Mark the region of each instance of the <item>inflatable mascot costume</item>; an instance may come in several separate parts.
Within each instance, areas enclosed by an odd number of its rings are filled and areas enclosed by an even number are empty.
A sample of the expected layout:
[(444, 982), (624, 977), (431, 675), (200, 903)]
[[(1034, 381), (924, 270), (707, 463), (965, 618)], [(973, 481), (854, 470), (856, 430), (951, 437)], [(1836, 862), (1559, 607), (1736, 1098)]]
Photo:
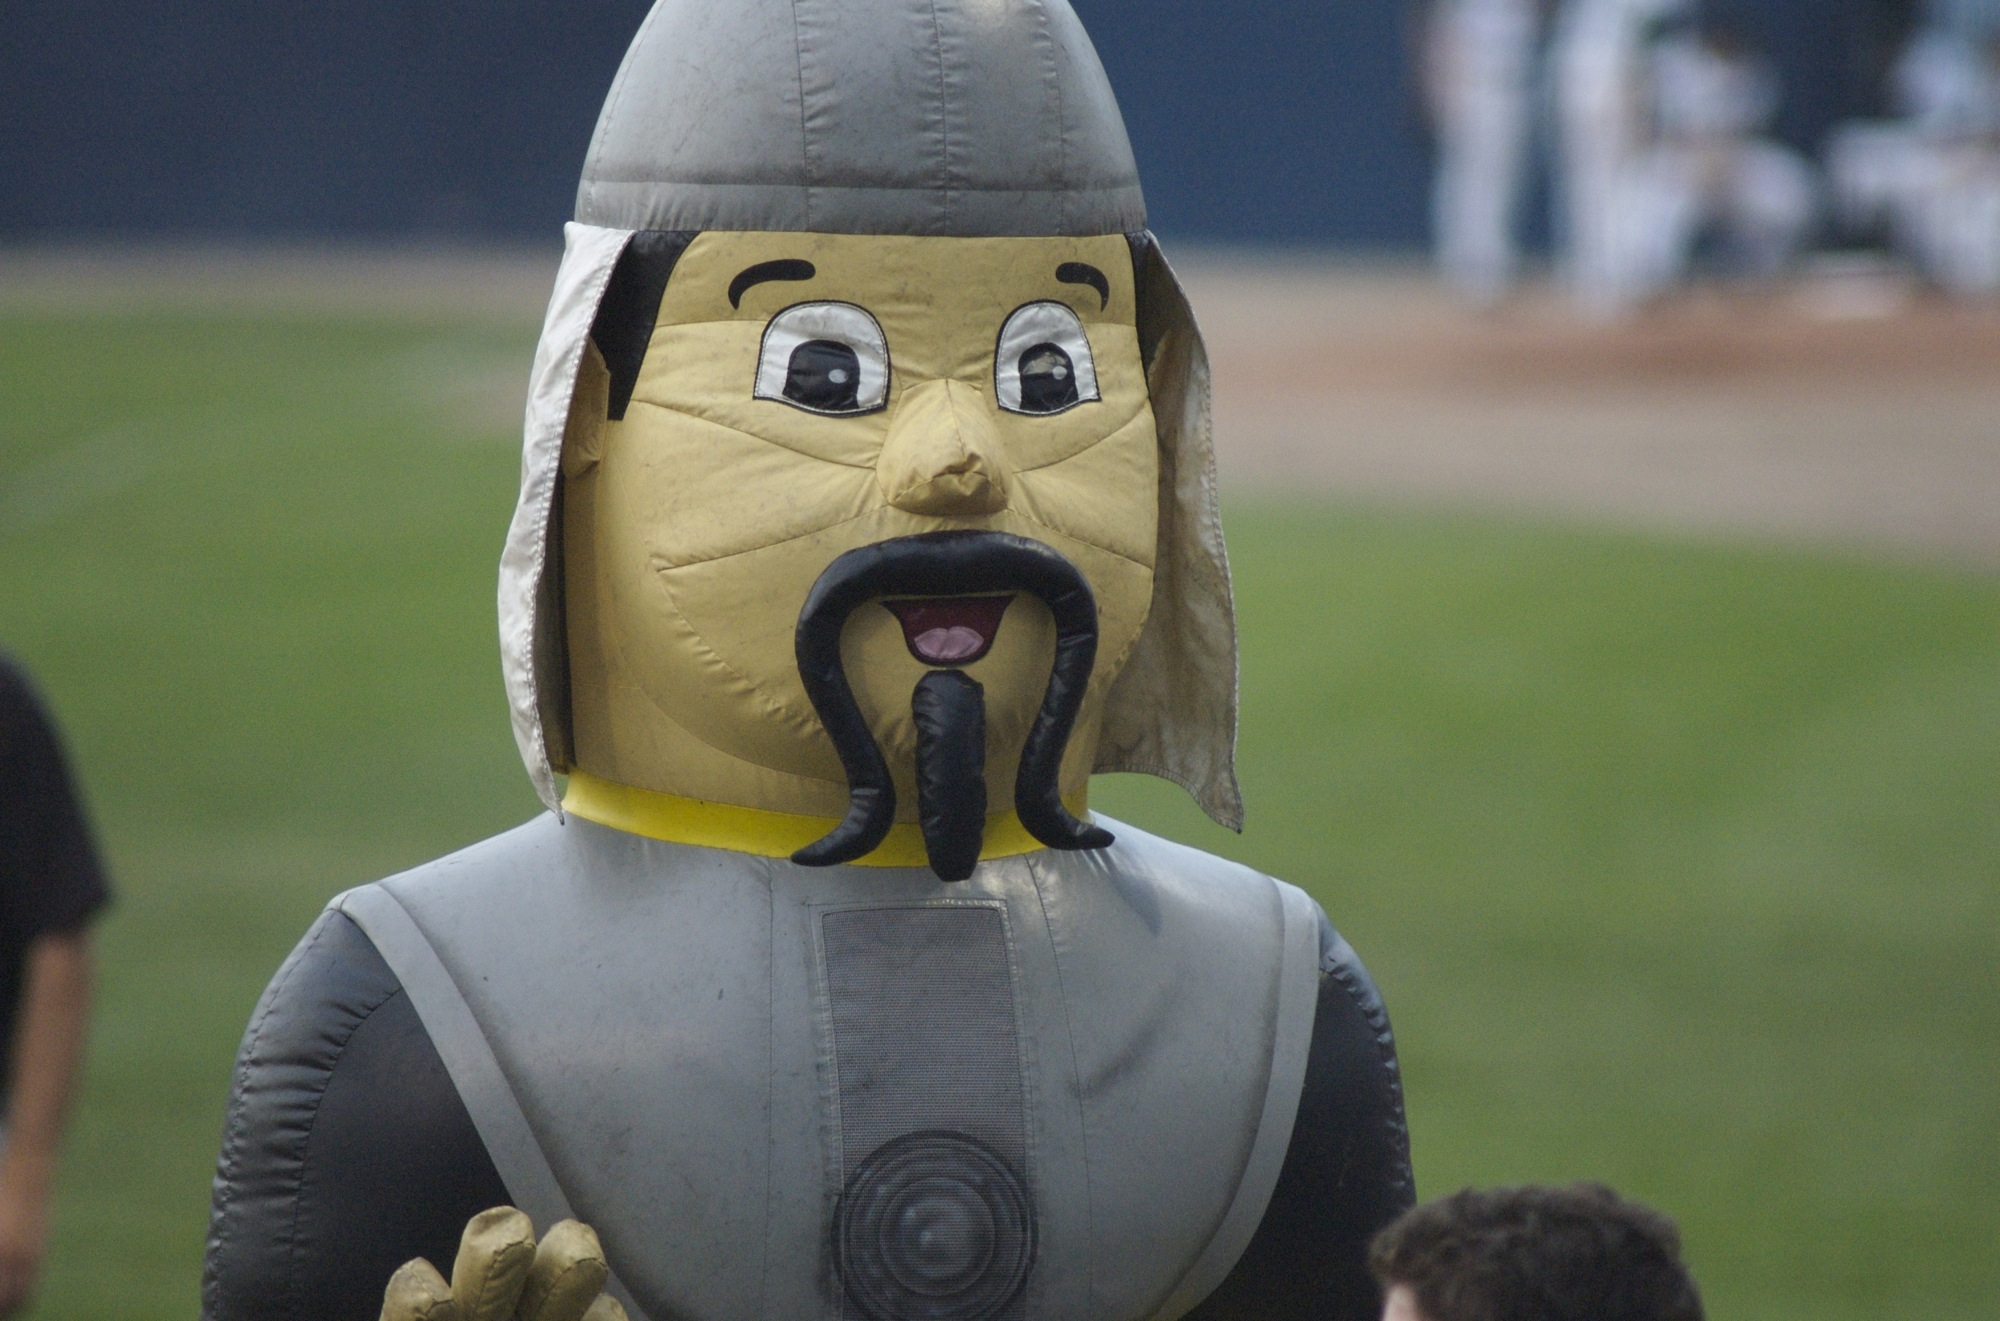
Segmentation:
[(1378, 1306), (1362, 1260), (1366, 1239), (1412, 1200), (1400, 1091), (1385, 1011), (1355, 956), (1301, 890), (1087, 812), (1092, 771), (1145, 771), (1184, 784), (1215, 819), (1236, 826), (1234, 621), (1215, 499), (1205, 354), (1184, 296), (1148, 232), (1128, 138), (1098, 59), (1065, 0), (658, 0), (624, 61), (595, 131), (530, 387), (522, 493), (501, 564), (501, 640), (517, 738), (549, 813), (494, 840), (336, 899), (275, 977), (246, 1032), (225, 1123), (204, 1286), (207, 1320), (990, 1321), (1361, 1320)]

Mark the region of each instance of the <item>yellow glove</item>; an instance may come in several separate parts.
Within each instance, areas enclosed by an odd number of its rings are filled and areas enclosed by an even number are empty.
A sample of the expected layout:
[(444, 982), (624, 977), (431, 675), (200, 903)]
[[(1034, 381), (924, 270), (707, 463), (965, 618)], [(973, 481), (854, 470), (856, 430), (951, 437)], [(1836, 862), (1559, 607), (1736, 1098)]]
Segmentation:
[(629, 1321), (617, 1300), (601, 1292), (609, 1271), (595, 1231), (578, 1221), (566, 1220), (552, 1226), (537, 1245), (529, 1216), (513, 1207), (498, 1207), (475, 1216), (466, 1227), (449, 1284), (430, 1262), (419, 1257), (397, 1270), (387, 1287), (380, 1321)]

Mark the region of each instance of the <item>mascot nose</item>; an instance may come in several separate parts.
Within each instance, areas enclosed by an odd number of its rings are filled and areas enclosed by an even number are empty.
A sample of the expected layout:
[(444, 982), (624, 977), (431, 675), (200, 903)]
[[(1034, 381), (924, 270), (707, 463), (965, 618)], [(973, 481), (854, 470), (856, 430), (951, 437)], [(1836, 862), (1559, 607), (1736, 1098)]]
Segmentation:
[(931, 380), (912, 386), (897, 404), (878, 463), (878, 479), (889, 504), (912, 513), (943, 516), (993, 514), (1007, 508), (1007, 479), (1002, 465), (1000, 438), (987, 409), (984, 396), (973, 386), (954, 380)]

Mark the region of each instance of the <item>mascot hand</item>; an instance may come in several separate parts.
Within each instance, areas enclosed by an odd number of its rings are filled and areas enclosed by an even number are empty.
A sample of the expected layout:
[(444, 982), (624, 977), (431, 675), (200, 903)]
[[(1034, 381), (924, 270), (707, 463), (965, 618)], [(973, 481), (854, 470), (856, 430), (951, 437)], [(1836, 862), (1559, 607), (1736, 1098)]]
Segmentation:
[(420, 1258), (407, 1263), (393, 1275), (387, 1287), (380, 1321), (628, 1321), (618, 1301), (601, 1292), (609, 1271), (595, 1231), (578, 1221), (566, 1220), (552, 1226), (537, 1245), (529, 1216), (513, 1207), (499, 1207), (476, 1215), (466, 1227), (449, 1284), (430, 1262)]

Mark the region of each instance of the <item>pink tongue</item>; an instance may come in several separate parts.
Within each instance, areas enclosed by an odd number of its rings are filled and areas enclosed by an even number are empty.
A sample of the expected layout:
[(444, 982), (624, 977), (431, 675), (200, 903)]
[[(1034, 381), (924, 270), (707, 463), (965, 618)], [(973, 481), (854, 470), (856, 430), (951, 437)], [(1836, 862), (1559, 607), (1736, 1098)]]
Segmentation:
[(963, 660), (980, 652), (986, 644), (985, 638), (974, 629), (963, 626), (933, 627), (912, 639), (914, 648), (923, 660), (934, 663), (947, 664)]
[(976, 662), (991, 648), (1012, 596), (983, 596), (900, 599), (881, 603), (900, 621), (906, 645), (916, 658), (928, 665), (953, 665)]

